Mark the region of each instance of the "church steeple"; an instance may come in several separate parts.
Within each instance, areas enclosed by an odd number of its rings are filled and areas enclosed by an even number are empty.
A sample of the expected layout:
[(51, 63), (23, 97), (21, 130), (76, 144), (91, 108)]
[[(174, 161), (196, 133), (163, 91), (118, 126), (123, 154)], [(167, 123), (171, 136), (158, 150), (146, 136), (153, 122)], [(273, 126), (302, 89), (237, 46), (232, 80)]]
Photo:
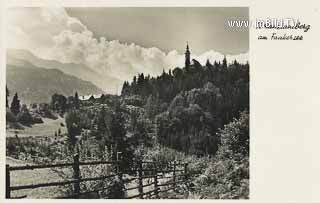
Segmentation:
[(185, 55), (185, 66), (187, 69), (190, 65), (190, 53), (188, 43), (187, 41), (187, 45)]

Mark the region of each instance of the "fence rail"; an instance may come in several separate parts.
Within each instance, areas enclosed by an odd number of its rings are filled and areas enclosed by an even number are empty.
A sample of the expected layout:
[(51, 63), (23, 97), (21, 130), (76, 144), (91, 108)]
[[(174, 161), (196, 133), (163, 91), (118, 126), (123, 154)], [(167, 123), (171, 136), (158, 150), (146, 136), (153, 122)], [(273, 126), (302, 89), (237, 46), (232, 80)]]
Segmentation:
[[(131, 169), (120, 169), (121, 161), (99, 161), (83, 162), (79, 161), (79, 156), (78, 154), (74, 156), (72, 163), (64, 163), (40, 165), (35, 165), (13, 166), (6, 165), (6, 198), (26, 198), (26, 195), (12, 197), (12, 191), (58, 186), (73, 185), (73, 191), (69, 196), (63, 197), (52, 197), (55, 198), (82, 198), (83, 195), (87, 195), (91, 193), (96, 193), (100, 191), (104, 191), (109, 189), (113, 186), (102, 187), (94, 190), (81, 191), (80, 183), (90, 181), (100, 181), (98, 180), (106, 181), (118, 176), (120, 181), (124, 185), (136, 180), (137, 180), (138, 184), (134, 186), (126, 187), (119, 189), (125, 192), (134, 190), (138, 190), (139, 193), (125, 197), (129, 199), (136, 198), (154, 197), (159, 198), (159, 194), (177, 188), (177, 184), (186, 183), (188, 176), (187, 163), (173, 161), (168, 163), (148, 161), (137, 161), (131, 164), (138, 167), (134, 167)], [(11, 181), (10, 172), (14, 171), (29, 170), (59, 168), (62, 167), (72, 167), (73, 171), (73, 177), (69, 180), (35, 184), (12, 186)], [(82, 178), (80, 166), (91, 165), (99, 165), (102, 164), (108, 164), (114, 166), (115, 170), (113, 174), (94, 177), (90, 177)], [(122, 178), (125, 173), (135, 174), (135, 177), (131, 178)], [(150, 182), (144, 183), (144, 179), (154, 179)], [(143, 165), (153, 165), (144, 169)], [(147, 191), (143, 190), (148, 187), (153, 187)], [(159, 182), (159, 180), (164, 180), (169, 179), (165, 182)]]

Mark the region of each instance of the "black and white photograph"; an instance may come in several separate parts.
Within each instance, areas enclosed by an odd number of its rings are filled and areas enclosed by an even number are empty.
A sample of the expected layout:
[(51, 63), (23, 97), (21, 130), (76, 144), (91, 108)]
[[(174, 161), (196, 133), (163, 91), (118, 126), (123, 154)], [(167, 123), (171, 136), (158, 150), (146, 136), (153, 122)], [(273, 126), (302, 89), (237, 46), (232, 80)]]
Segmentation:
[(250, 199), (249, 145), (250, 87), (249, 26), (240, 26), (234, 22), (249, 20), (249, 7), (11, 7), (6, 9), (6, 24), (5, 28), (6, 42), (6, 87), (5, 166), (5, 199)]

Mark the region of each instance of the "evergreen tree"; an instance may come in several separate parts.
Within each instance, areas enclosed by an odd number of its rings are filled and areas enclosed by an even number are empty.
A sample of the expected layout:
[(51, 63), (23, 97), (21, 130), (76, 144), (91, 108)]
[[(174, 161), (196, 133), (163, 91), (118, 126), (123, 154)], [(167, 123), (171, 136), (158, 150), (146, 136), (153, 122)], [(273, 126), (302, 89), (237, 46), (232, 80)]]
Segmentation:
[(90, 101), (94, 101), (95, 99), (93, 95), (92, 94), (88, 100)]
[(212, 65), (209, 60), (208, 58), (206, 62), (206, 67), (212, 67)]
[(74, 101), (74, 105), (75, 109), (79, 109), (80, 107), (80, 102), (79, 97), (77, 92), (75, 92)]
[(9, 108), (8, 99), (9, 95), (9, 91), (6, 85), (6, 108)]
[(136, 75), (135, 77), (134, 75), (132, 85), (136, 85), (137, 81)]
[(128, 90), (129, 86), (129, 82), (127, 81), (125, 81), (123, 85), (121, 93), (122, 95), (126, 95), (129, 94), (129, 88)]
[(133, 153), (132, 149), (131, 149), (126, 136), (126, 132), (125, 125), (124, 126), (125, 121), (120, 109), (119, 105), (116, 105), (115, 113), (112, 116), (110, 128), (111, 135), (112, 151), (112, 156), (115, 161), (117, 157), (117, 153), (121, 153), (121, 158), (122, 164), (120, 165), (120, 169), (123, 169), (124, 167), (128, 167), (128, 163), (130, 163), (131, 162), (133, 157)]
[(142, 72), (138, 77), (137, 85), (138, 84), (139, 85), (143, 85), (144, 81), (145, 77), (144, 79), (144, 75)]
[(238, 66), (240, 64), (236, 61), (238, 60), (234, 60), (233, 64), (236, 66)]
[(224, 68), (228, 67), (227, 66), (227, 63), (226, 56), (224, 56), (224, 58), (222, 62), (223, 69)]
[(214, 65), (216, 68), (220, 66), (219, 65), (217, 61), (214, 61)]
[(77, 91), (75, 93), (75, 99), (79, 99), (79, 97)]
[(12, 101), (11, 106), (10, 108), (12, 113), (15, 115), (17, 115), (20, 111), (20, 106), (21, 108), (20, 104), (20, 100), (18, 99), (18, 95), (16, 92), (15, 94)]
[(82, 133), (81, 132), (82, 129), (80, 124), (81, 120), (79, 111), (73, 110), (69, 112), (66, 117), (66, 125), (68, 132), (68, 140), (71, 145), (70, 145), (72, 148), (73, 150), (75, 145), (76, 145), (77, 137), (78, 136)]

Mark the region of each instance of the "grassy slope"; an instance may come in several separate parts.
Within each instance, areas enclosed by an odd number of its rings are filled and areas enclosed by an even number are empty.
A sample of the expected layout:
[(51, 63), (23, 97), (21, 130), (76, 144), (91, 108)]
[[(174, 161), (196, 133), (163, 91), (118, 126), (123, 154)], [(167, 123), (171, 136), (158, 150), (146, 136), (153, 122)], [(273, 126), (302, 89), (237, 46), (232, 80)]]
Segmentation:
[[(55, 120), (46, 118), (43, 118), (44, 123), (31, 125), (33, 126), (32, 127), (28, 127), (24, 126), (24, 129), (7, 129), (6, 132), (6, 137), (15, 136), (15, 132), (17, 132), (19, 137), (28, 136), (54, 136), (56, 130), (57, 132), (59, 128), (61, 129), (61, 133), (64, 134), (68, 131), (67, 130), (65, 126), (65, 119), (61, 117), (59, 117), (59, 118)], [(60, 123), (63, 123), (64, 127), (61, 126)]]

